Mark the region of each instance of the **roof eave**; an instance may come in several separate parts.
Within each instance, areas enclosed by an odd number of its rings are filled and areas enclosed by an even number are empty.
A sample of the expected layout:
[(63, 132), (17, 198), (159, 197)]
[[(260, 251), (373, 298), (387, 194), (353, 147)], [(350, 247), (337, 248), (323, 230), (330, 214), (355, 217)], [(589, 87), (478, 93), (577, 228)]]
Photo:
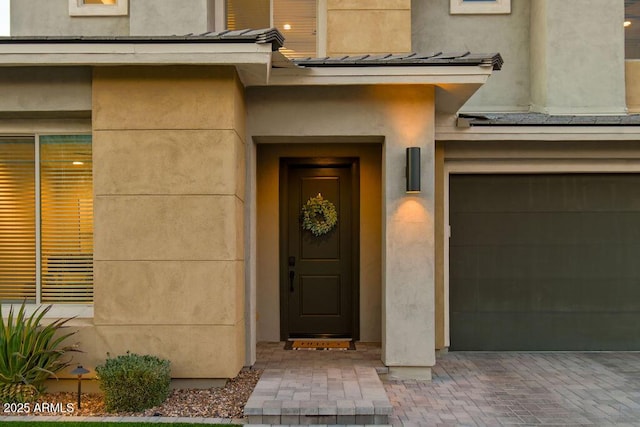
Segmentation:
[(449, 113), (456, 113), (468, 100), (491, 76), (493, 69), (492, 65), (431, 65), (416, 66), (403, 65), (399, 66), (388, 65), (364, 67), (360, 66), (352, 67), (341, 66), (337, 67), (287, 68), (273, 69), (267, 86), (329, 86), (352, 85), (392, 85), (397, 84), (430, 85), (435, 86), (435, 107), (438, 112)]
[(272, 44), (240, 43), (208, 43), (183, 41), (179, 43), (150, 43), (146, 41), (138, 42), (133, 41), (125, 42), (121, 40), (117, 43), (92, 41), (91, 43), (54, 43), (33, 41), (29, 43), (25, 41), (20, 43), (0, 43), (0, 67), (49, 66), (114, 66), (137, 65), (224, 65), (235, 66), (242, 80), (245, 85), (263, 84), (268, 81), (272, 62)]

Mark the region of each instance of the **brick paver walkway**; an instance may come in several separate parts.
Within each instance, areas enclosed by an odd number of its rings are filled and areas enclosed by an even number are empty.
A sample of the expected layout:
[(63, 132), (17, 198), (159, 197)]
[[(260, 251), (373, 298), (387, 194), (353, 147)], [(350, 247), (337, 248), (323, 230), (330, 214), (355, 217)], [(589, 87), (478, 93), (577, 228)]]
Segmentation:
[(357, 424), (387, 424), (389, 416), (393, 410), (377, 371), (386, 371), (380, 360), (379, 345), (362, 344), (359, 351), (283, 351), (283, 343), (260, 344), (256, 368), (265, 369), (244, 410), (250, 424), (260, 425), (336, 424), (340, 425)]
[[(384, 388), (394, 408), (389, 420), (394, 426), (466, 426), (541, 425), (640, 426), (640, 353), (628, 352), (576, 353), (499, 353), (454, 352), (438, 356), (432, 381), (399, 381), (383, 377)], [(281, 343), (259, 343), (257, 367), (270, 368), (370, 366), (384, 372), (380, 359), (380, 345), (358, 343), (356, 352), (318, 352), (284, 351)]]
[(390, 420), (393, 425), (450, 426), (549, 425), (640, 426), (640, 353), (464, 353), (448, 353), (438, 357), (432, 381), (384, 381), (387, 393), (394, 407), (394, 413)]

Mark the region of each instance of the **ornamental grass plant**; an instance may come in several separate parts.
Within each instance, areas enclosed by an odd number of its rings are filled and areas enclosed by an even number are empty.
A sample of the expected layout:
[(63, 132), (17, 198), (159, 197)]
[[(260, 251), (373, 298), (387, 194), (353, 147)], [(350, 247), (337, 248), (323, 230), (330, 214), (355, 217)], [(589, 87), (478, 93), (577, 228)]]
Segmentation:
[(128, 351), (126, 355), (121, 355), (115, 358), (108, 357), (104, 365), (97, 366), (96, 370), (100, 383), (100, 387), (104, 393), (106, 411), (137, 412), (162, 404), (168, 398), (171, 377), (170, 372), (170, 362), (151, 355), (139, 355)]
[(75, 345), (64, 345), (64, 341), (75, 333), (75, 331), (64, 334), (59, 333), (72, 318), (59, 319), (45, 325), (40, 323), (52, 306), (38, 307), (31, 315), (27, 316), (24, 301), (16, 316), (11, 306), (6, 322), (0, 305), (0, 317), (2, 321), (2, 328), (0, 332), (0, 401), (5, 402), (27, 402), (35, 400), (44, 390), (44, 383), (51, 376), (56, 377), (56, 373), (69, 366), (71, 359), (63, 360), (62, 358), (67, 352), (78, 351)]

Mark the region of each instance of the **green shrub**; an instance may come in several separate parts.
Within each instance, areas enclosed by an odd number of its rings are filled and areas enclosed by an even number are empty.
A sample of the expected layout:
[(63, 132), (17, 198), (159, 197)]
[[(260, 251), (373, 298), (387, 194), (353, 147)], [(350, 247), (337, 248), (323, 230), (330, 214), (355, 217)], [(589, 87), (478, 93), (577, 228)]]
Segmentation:
[(70, 360), (61, 360), (62, 356), (68, 351), (77, 351), (76, 346), (63, 346), (63, 342), (76, 331), (61, 335), (56, 333), (65, 328), (65, 324), (72, 318), (56, 320), (44, 326), (40, 324), (41, 320), (51, 308), (51, 306), (37, 308), (32, 315), (27, 317), (25, 311), (25, 303), (23, 303), (16, 317), (12, 305), (6, 323), (0, 305), (0, 318), (2, 322), (0, 333), (0, 402), (22, 402), (33, 401), (44, 389), (44, 382), (51, 376), (56, 377), (55, 373), (69, 366)]
[(129, 411), (136, 412), (162, 404), (168, 398), (170, 382), (170, 362), (150, 355), (140, 355), (127, 352), (127, 354), (112, 358), (108, 357), (104, 365), (96, 367), (101, 389), (103, 390), (105, 397), (105, 406), (108, 411)]

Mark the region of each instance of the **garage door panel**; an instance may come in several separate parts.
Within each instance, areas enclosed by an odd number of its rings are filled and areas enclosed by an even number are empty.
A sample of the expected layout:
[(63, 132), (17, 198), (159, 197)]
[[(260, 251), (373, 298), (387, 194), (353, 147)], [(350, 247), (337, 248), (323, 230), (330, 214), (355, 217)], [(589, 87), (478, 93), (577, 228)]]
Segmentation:
[(452, 245), (567, 245), (592, 244), (597, 243), (608, 244), (633, 244), (640, 239), (640, 227), (634, 226), (640, 223), (640, 212), (464, 212), (450, 215)]
[(451, 341), (451, 349), (525, 349), (530, 340), (541, 349), (640, 349), (640, 339), (634, 338), (640, 323), (640, 202), (640, 175), (452, 175), (450, 182), (450, 220), (451, 226), (449, 278)]
[(512, 279), (486, 279), (484, 280), (475, 280), (467, 288), (468, 292), (460, 292), (460, 286), (453, 284), (450, 296), (452, 305), (456, 307), (458, 311), (495, 312), (521, 311), (534, 312), (615, 312), (631, 311), (640, 312), (640, 285), (636, 279), (617, 279), (613, 287), (616, 291), (608, 292), (598, 291), (595, 296), (593, 289), (607, 289), (611, 287), (611, 280), (585, 279), (529, 279), (516, 281)]
[(451, 247), (450, 268), (450, 280), (474, 280), (479, 278), (492, 279), (508, 279), (521, 280), (530, 278), (543, 280), (549, 278), (568, 279), (572, 278), (588, 280), (593, 279), (606, 279), (614, 282), (619, 278), (640, 279), (640, 242), (633, 245), (620, 245), (613, 248), (602, 245), (526, 246), (491, 246), (475, 247), (469, 246)]
[[(451, 329), (451, 350), (460, 351), (553, 351), (557, 350), (574, 351), (595, 351), (599, 350), (622, 351), (637, 350), (640, 345), (640, 332), (637, 326), (637, 313), (550, 313), (542, 315), (534, 315), (530, 313), (512, 313), (484, 313), (480, 315), (471, 315), (467, 313), (454, 313), (451, 319), (452, 324), (464, 324), (468, 327)], [(613, 329), (610, 325), (617, 325)]]
[[(518, 174), (520, 175), (509, 175), (509, 181), (505, 181), (502, 175), (454, 175), (450, 181), (450, 205), (456, 205), (456, 212), (518, 212), (565, 211), (572, 212), (595, 211), (629, 211), (634, 212), (640, 210), (640, 201), (638, 197), (638, 178), (632, 174), (598, 174), (588, 175), (582, 174), (562, 175), (558, 174), (542, 175)], [(482, 176), (482, 181), (476, 180), (477, 176)], [(509, 193), (509, 197), (503, 196)]]

